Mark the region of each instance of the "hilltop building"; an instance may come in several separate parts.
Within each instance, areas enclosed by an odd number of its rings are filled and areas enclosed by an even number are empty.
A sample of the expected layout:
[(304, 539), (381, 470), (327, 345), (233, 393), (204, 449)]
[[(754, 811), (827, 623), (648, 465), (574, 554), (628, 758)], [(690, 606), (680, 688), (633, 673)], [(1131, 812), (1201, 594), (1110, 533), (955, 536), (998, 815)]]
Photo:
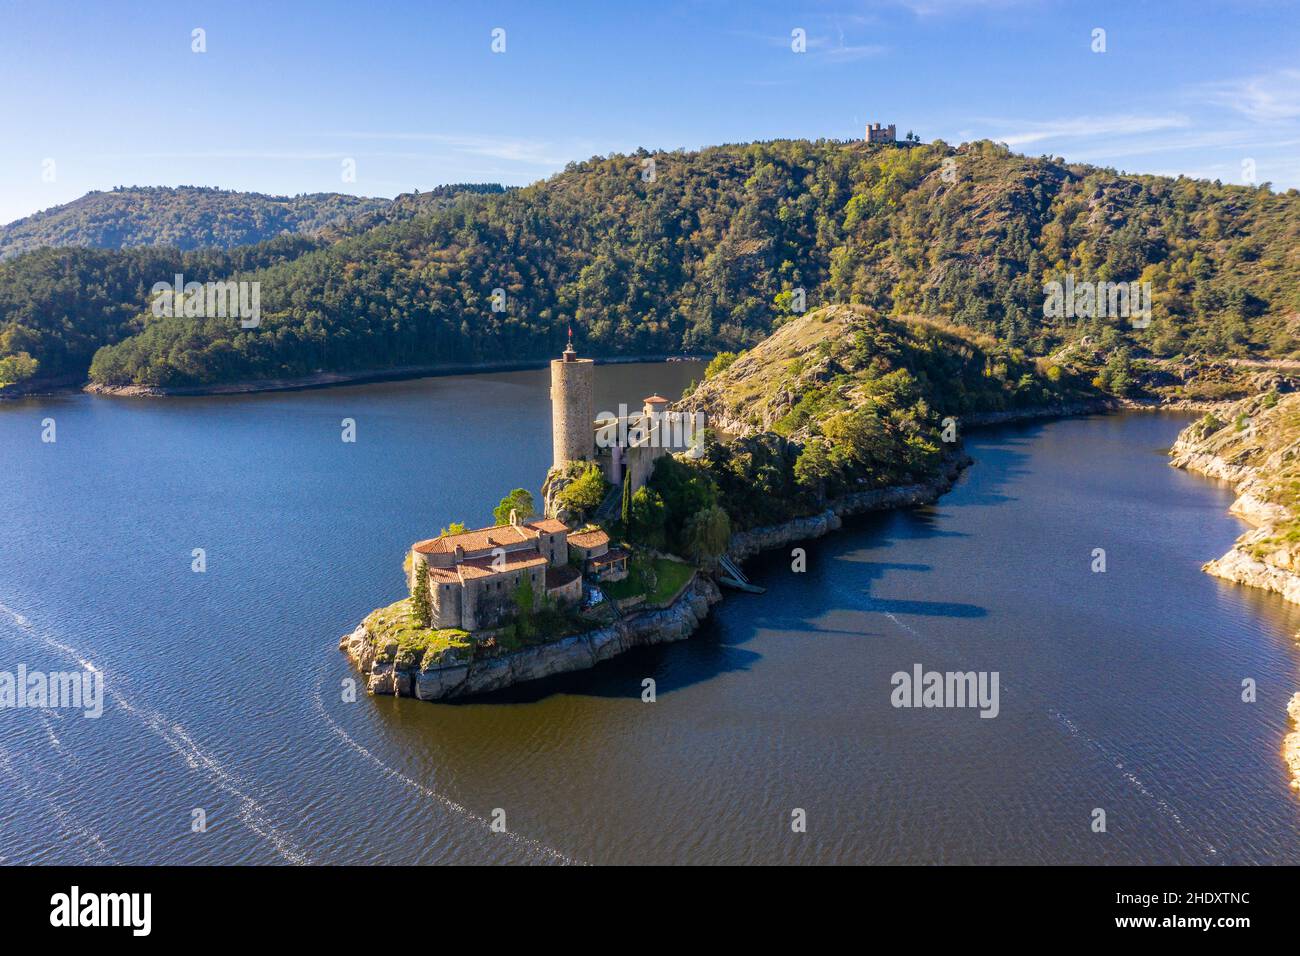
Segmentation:
[(896, 143), (896, 128), (894, 124), (882, 128), (879, 122), (868, 124), (866, 128), (866, 141), (869, 143)]

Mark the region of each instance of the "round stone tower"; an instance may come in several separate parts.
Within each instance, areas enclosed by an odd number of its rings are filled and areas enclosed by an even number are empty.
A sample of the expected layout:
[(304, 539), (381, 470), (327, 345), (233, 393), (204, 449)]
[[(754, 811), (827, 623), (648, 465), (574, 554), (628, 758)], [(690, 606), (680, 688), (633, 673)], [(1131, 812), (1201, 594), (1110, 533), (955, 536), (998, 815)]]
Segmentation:
[(594, 362), (590, 359), (579, 359), (574, 349), (570, 330), (569, 342), (561, 358), (551, 362), (551, 391), (553, 439), (553, 466), (558, 467), (569, 461), (594, 460)]

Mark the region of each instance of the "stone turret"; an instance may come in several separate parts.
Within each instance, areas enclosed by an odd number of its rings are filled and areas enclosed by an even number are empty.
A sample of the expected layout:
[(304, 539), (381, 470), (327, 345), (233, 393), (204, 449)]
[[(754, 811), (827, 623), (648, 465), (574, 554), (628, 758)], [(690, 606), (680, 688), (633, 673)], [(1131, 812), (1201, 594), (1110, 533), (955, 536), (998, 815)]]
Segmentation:
[(579, 359), (574, 348), (570, 329), (568, 345), (560, 359), (551, 361), (551, 389), (553, 444), (553, 467), (558, 468), (568, 461), (594, 460), (594, 362), (590, 359)]

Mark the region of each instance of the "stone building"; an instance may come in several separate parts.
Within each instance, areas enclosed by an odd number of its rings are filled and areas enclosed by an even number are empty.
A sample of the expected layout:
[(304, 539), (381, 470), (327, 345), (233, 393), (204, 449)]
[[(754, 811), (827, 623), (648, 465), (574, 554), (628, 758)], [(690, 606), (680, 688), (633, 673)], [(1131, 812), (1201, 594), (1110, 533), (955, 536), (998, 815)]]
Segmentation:
[(621, 548), (611, 548), (609, 535), (604, 530), (596, 529), (569, 534), (568, 545), (571, 558), (578, 563), (589, 576), (598, 581), (618, 581), (627, 577), (628, 569), (629, 552)]
[(879, 122), (868, 124), (866, 128), (866, 141), (869, 143), (892, 143), (896, 142), (896, 128), (894, 124), (882, 128)]
[(595, 422), (596, 450), (595, 460), (600, 464), (607, 480), (618, 488), (625, 479), (630, 480), (633, 493), (646, 484), (658, 459), (666, 455), (690, 450), (696, 440), (702, 441), (702, 426), (691, 413), (668, 411), (669, 400), (656, 394), (646, 398), (641, 411), (601, 417)]
[(582, 586), (568, 570), (568, 527), (554, 518), (518, 523), (513, 514), (511, 523), (420, 541), (412, 546), (409, 584), (413, 585), (418, 562), (428, 566), (433, 627), (474, 631), (498, 626), (514, 613), (516, 590), (525, 579), (531, 584), (535, 608), (540, 606), (544, 594), (562, 602), (578, 599)]

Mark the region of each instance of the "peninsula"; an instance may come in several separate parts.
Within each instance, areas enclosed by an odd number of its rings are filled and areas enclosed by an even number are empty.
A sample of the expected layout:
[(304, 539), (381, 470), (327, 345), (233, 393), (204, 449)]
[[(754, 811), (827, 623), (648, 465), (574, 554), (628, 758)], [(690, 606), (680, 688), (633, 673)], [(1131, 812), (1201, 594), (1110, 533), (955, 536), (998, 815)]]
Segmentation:
[(339, 644), (365, 676), (368, 692), (436, 700), (462, 697), (593, 665), (632, 647), (688, 638), (721, 595), (719, 583), (745, 584), (736, 563), (755, 553), (828, 533), (848, 514), (931, 502), (948, 489), (968, 460), (960, 448), (961, 423), (1079, 412), (1112, 406), (1078, 368), (1033, 361), (1019, 351), (934, 320), (892, 320), (865, 306), (832, 306), (793, 319), (743, 357), (723, 352), (710, 363), (705, 379), (676, 403), (652, 394), (637, 411), (597, 415), (593, 406), (593, 364), (570, 345), (551, 365), (553, 461), (542, 485), (542, 513), (535, 516), (533, 494), (517, 488), (499, 502), (494, 525), (471, 530), (457, 523), (411, 546), (403, 564), (409, 597), (373, 612)]

